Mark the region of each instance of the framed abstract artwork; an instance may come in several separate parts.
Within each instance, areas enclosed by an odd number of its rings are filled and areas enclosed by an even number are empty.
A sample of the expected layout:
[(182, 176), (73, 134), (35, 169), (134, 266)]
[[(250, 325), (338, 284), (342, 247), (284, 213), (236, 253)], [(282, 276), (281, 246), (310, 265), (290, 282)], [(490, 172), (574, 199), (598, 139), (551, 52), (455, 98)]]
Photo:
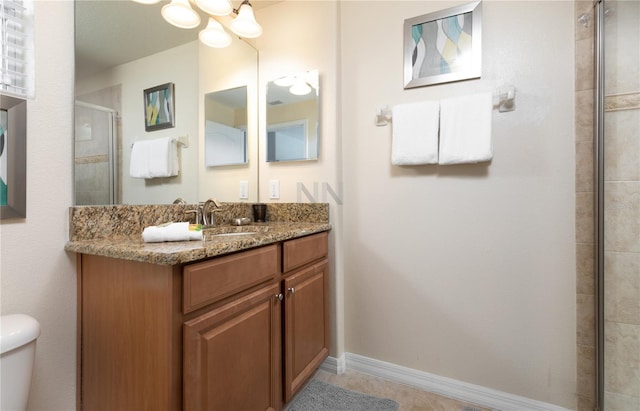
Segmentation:
[(0, 95), (0, 219), (26, 218), (26, 124), (27, 102), (23, 99)]
[(404, 23), (404, 88), (406, 89), (477, 78), (481, 77), (481, 0), (471, 3), (408, 19)]
[(174, 83), (167, 83), (165, 84), (144, 90), (145, 131), (152, 131), (174, 127), (174, 115), (175, 111), (174, 104)]

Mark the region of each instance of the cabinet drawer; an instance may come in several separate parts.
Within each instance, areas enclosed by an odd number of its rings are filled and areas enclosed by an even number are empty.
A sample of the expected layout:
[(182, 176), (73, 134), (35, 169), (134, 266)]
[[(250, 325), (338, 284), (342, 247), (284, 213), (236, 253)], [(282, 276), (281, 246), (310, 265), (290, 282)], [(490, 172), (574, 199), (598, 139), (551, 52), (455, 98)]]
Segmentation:
[(283, 272), (287, 272), (328, 255), (328, 235), (326, 231), (321, 233), (312, 235), (284, 242), (283, 247)]
[(277, 245), (271, 245), (241, 253), (185, 266), (183, 270), (183, 287), (184, 291), (183, 310), (185, 314), (222, 299), (274, 278), (278, 274), (277, 260)]

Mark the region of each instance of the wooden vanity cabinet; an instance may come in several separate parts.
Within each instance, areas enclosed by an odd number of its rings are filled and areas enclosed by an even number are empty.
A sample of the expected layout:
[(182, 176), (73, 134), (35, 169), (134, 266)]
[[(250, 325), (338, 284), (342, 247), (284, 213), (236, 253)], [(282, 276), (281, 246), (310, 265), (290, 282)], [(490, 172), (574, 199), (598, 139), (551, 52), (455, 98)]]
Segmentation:
[(322, 233), (287, 241), (283, 245), (283, 291), (285, 304), (284, 309), (284, 402), (289, 401), (325, 359), (329, 354), (328, 265), (327, 256), (328, 252), (327, 233)]
[(327, 233), (320, 233), (195, 263), (168, 266), (83, 254), (78, 255), (78, 364), (77, 401), (79, 410), (260, 410), (279, 411), (322, 362), (328, 354), (328, 298)]
[(281, 402), (281, 301), (280, 285), (276, 280), (279, 247), (273, 245), (184, 267), (185, 313), (225, 295), (232, 295), (257, 284), (268, 283), (254, 291), (236, 298), (225, 304), (203, 312), (184, 323), (184, 409), (196, 411), (205, 410), (279, 410)]

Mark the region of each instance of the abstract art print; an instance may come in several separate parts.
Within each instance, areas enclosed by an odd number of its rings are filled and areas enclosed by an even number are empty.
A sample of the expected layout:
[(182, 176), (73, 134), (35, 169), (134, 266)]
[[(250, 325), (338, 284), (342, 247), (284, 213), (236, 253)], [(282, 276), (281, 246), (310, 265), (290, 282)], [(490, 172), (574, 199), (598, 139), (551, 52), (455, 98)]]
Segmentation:
[(152, 131), (174, 127), (174, 83), (167, 83), (165, 84), (144, 90), (145, 131)]
[(470, 79), (479, 78), (481, 74), (481, 2), (477, 1), (472, 3), (408, 19), (404, 23), (404, 89)]
[(0, 94), (0, 219), (26, 218), (26, 121), (27, 105), (26, 100)]

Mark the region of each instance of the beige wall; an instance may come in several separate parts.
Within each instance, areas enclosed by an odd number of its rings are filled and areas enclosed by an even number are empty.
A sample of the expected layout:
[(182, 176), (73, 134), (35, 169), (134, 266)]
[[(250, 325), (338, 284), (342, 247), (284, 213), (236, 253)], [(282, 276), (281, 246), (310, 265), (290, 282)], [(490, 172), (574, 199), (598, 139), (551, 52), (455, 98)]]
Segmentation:
[[(402, 76), (402, 20), (448, 7), (458, 2), (345, 1), (341, 3), (341, 88), (344, 148), (345, 351), (570, 408), (575, 405), (575, 317), (574, 196), (573, 2), (567, 1), (483, 1), (483, 58), (482, 79), (403, 91)], [(377, 107), (496, 90), (507, 83), (517, 87), (516, 112), (493, 114), (494, 160), (488, 165), (393, 167), (390, 163), (391, 128), (373, 126)]]
[[(339, 108), (338, 35), (338, 3), (334, 1), (322, 1), (303, 0), (282, 2), (256, 12), (257, 19), (263, 27), (265, 33), (255, 41), (259, 52), (259, 101), (266, 101), (266, 86), (268, 82), (283, 76), (315, 69), (319, 70), (321, 112), (318, 160), (298, 162), (266, 163), (266, 146), (262, 142), (259, 146), (259, 197), (262, 202), (280, 202), (313, 201), (299, 191), (299, 184), (304, 185), (312, 195), (316, 194), (315, 201), (329, 202), (331, 223), (333, 228), (330, 234), (330, 276), (331, 356), (340, 356), (344, 351), (342, 246), (342, 147), (339, 123), (341, 115)], [(259, 142), (266, 141), (266, 108), (264, 104), (259, 104)], [(269, 200), (269, 182), (272, 178), (280, 181), (280, 199)], [(339, 195), (337, 200), (326, 190), (323, 198), (322, 187), (328, 187)], [(314, 194), (314, 184), (317, 190)]]
[(30, 410), (75, 410), (76, 324), (76, 288), (75, 255), (65, 253), (63, 248), (68, 236), (68, 208), (72, 202), (72, 176), (74, 39), (73, 35), (74, 16), (73, 3), (69, 1), (35, 1), (36, 98), (28, 102), (27, 147), (27, 218), (1, 222), (0, 240), (1, 314), (26, 313), (37, 319), (41, 325), (41, 335), (37, 342), (36, 361), (30, 404)]

